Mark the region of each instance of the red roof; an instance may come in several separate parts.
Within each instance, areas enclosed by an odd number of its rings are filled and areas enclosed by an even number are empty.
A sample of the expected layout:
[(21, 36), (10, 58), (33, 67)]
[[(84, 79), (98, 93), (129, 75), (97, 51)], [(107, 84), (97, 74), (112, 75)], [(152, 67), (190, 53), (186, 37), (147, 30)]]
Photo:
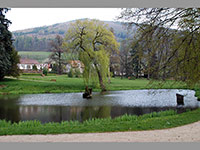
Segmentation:
[(72, 67), (78, 67), (78, 63), (80, 63), (82, 68), (84, 66), (82, 62), (78, 60), (70, 60), (69, 63), (70, 63)]
[(40, 63), (36, 60), (30, 59), (20, 59), (20, 64), (38, 64)]

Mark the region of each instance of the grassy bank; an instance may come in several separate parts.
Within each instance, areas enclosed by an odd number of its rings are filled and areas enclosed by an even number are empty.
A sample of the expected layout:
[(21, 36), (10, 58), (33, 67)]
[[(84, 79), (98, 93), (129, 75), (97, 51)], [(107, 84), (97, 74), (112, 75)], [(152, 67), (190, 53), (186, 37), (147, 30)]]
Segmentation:
[[(68, 78), (67, 75), (60, 75), (62, 76), (55, 75), (51, 75), (43, 77), (39, 75), (33, 75), (29, 74), (31, 75), (23, 75), (18, 78), (20, 79), (11, 79), (5, 78), (4, 80), (0, 82), (1, 87), (0, 90), (0, 94), (21, 94), (42, 93), (55, 93), (74, 92), (80, 92), (84, 91), (84, 87), (83, 80), (82, 78)], [(111, 78), (111, 83), (107, 85), (108, 90), (114, 91), (119, 90), (125, 90), (140, 89), (161, 88), (169, 89), (174, 88), (178, 88), (185, 89), (188, 87), (183, 83), (177, 83), (173, 84), (173, 81), (168, 81), (163, 84), (156, 81), (152, 84), (149, 84), (149, 80), (143, 79), (132, 80), (116, 78)], [(93, 91), (100, 91), (100, 89), (98, 88), (93, 87)], [(54, 81), (51, 80), (53, 79)]]
[(0, 122), (0, 135), (6, 135), (29, 134), (48, 134), (71, 133), (77, 133), (100, 132), (105, 132), (128, 131), (138, 131), (143, 130), (162, 129), (175, 127), (195, 122), (200, 120), (200, 109), (196, 109), (198, 110), (189, 111), (181, 114), (177, 114), (176, 112), (172, 110), (156, 113), (146, 114), (142, 116), (132, 116), (126, 115), (113, 119), (109, 118), (101, 119), (94, 119), (86, 121), (82, 123), (75, 121), (67, 121), (59, 123), (50, 123), (42, 124), (38, 121), (28, 121), (16, 123), (6, 122), (8, 121), (2, 120)]

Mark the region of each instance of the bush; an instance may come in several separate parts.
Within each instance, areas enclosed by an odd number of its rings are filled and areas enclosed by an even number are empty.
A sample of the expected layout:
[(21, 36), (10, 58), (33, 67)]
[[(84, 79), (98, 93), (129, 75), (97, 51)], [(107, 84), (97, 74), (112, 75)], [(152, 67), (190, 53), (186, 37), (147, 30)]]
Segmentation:
[(110, 72), (110, 77), (115, 77), (114, 73), (112, 72)]
[(52, 72), (53, 73), (57, 73), (58, 71), (58, 65), (57, 64), (53, 64), (52, 67), (51, 73)]
[(43, 73), (46, 77), (48, 73), (48, 70), (45, 68), (43, 69)]
[(72, 68), (71, 67), (69, 74), (68, 72), (68, 77), (74, 77), (74, 72)]
[(75, 77), (80, 78), (81, 76), (81, 74), (80, 69), (76, 68), (75, 71)]
[(33, 68), (33, 70), (37, 71), (38, 70), (36, 65), (34, 63)]

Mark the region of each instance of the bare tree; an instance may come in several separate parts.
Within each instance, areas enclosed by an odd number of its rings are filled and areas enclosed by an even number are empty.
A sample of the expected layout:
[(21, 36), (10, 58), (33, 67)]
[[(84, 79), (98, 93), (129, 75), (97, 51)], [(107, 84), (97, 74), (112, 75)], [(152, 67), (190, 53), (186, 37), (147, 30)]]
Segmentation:
[(52, 50), (52, 54), (50, 55), (50, 59), (56, 62), (56, 65), (59, 67), (57, 68), (58, 74), (62, 74), (62, 66), (64, 63), (64, 59), (62, 59), (63, 49), (62, 50), (63, 38), (61, 36), (57, 35), (55, 39), (50, 42), (50, 43)]
[(120, 54), (119, 52), (120, 60), (120, 65), (121, 77), (127, 76), (126, 77), (130, 76), (133, 72), (133, 70), (130, 64), (131, 62), (131, 56), (130, 52), (131, 48), (131, 44), (129, 40), (127, 39), (121, 42)]

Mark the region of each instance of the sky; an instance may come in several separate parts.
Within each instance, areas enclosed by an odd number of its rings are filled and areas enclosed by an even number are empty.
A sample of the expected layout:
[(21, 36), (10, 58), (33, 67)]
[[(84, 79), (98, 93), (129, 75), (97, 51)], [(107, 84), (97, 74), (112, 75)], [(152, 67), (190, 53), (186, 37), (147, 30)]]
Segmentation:
[(36, 27), (55, 24), (83, 18), (98, 19), (104, 21), (116, 21), (116, 17), (120, 15), (120, 13), (121, 9), (119, 8), (11, 8), (11, 10), (7, 12), (6, 17), (8, 19), (13, 23), (9, 26), (9, 30), (12, 31), (21, 30)]

